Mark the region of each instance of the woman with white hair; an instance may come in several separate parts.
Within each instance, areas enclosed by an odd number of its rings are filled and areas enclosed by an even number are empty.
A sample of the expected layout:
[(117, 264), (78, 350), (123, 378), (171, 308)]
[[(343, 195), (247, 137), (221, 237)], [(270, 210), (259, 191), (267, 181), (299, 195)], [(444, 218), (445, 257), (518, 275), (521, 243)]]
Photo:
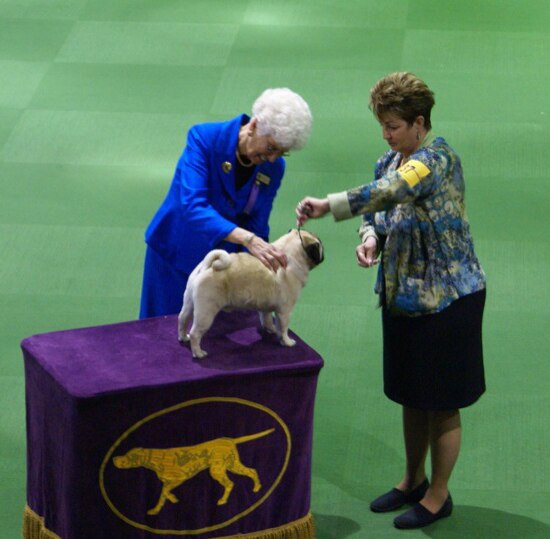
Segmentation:
[(141, 301), (140, 318), (179, 313), (188, 277), (194, 268), (211, 249), (220, 248), (230, 252), (236, 252), (245, 249), (273, 271), (286, 266), (286, 256), (268, 242), (270, 213), (285, 170), (284, 154), (304, 147), (311, 131), (312, 117), (309, 107), (302, 97), (287, 88), (266, 89), (253, 104), (252, 117), (242, 114), (228, 121), (195, 125), (188, 132), (187, 143), (180, 158), (167, 196), (146, 230), (145, 239), (147, 244)]

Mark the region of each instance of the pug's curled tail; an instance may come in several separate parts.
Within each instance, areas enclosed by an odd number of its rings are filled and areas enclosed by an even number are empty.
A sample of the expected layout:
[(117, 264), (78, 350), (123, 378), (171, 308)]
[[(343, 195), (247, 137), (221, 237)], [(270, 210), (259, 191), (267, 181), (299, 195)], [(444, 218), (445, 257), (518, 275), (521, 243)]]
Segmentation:
[(216, 271), (224, 270), (231, 265), (231, 258), (228, 252), (220, 249), (216, 249), (209, 252), (202, 264), (201, 271), (211, 268)]

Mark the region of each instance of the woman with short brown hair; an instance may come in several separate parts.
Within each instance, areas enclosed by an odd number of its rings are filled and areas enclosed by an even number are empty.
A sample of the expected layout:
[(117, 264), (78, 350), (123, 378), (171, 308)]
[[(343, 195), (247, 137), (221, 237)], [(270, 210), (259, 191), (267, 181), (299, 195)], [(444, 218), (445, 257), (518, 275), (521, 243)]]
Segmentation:
[[(404, 476), (395, 487), (372, 502), (371, 509), (376, 512), (393, 511), (409, 503), (414, 506), (394, 519), (397, 528), (420, 528), (451, 514), (453, 505), (447, 484), (459, 454), (461, 434), (460, 409), (474, 403), (485, 390), (482, 344), (481, 336), (486, 284), (485, 275), (475, 254), (464, 202), (464, 180), (460, 158), (447, 142), (431, 133), (431, 110), (435, 102), (433, 93), (425, 83), (411, 72), (391, 73), (376, 83), (370, 93), (370, 107), (381, 126), (383, 137), (391, 148), (376, 163), (373, 182), (322, 198), (305, 197), (298, 205), (296, 211), (298, 225), (331, 212), (336, 221), (362, 215), (363, 221), (359, 231), (361, 242), (355, 251), (358, 265), (367, 268), (379, 264), (376, 290), (380, 299), (383, 331), (384, 391), (390, 399), (402, 405), (406, 463)], [(431, 481), (426, 477), (425, 462), (429, 450), (431, 454)]]

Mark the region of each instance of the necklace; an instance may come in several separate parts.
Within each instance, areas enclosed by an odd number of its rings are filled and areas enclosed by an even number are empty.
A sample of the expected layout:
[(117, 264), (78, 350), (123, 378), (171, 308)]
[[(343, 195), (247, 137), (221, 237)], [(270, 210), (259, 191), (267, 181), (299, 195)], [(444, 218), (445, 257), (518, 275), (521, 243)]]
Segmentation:
[(238, 150), (237, 148), (236, 152), (236, 156), (238, 161), (242, 166), (247, 168), (253, 166), (253, 162), (246, 163), (242, 160)]

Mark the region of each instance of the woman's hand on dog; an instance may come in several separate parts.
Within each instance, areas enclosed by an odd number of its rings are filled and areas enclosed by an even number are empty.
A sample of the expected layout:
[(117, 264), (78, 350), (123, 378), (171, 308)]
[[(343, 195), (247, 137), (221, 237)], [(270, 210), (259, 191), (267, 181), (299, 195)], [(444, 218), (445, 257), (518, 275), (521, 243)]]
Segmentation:
[(371, 267), (379, 263), (378, 254), (378, 243), (376, 237), (372, 236), (368, 236), (365, 242), (357, 246), (356, 251), (356, 255), (358, 264), (363, 267)]
[(271, 244), (266, 242), (261, 238), (257, 236), (252, 232), (243, 228), (236, 227), (225, 237), (225, 241), (239, 244), (245, 247), (249, 253), (257, 258), (269, 269), (275, 272), (281, 267), (286, 269), (287, 263), (287, 258), (285, 254)]
[(281, 267), (286, 269), (287, 263), (287, 259), (286, 255), (269, 243), (265, 242), (262, 238), (254, 235), (248, 243), (247, 248), (250, 253), (261, 261), (267, 268), (276, 272)]

